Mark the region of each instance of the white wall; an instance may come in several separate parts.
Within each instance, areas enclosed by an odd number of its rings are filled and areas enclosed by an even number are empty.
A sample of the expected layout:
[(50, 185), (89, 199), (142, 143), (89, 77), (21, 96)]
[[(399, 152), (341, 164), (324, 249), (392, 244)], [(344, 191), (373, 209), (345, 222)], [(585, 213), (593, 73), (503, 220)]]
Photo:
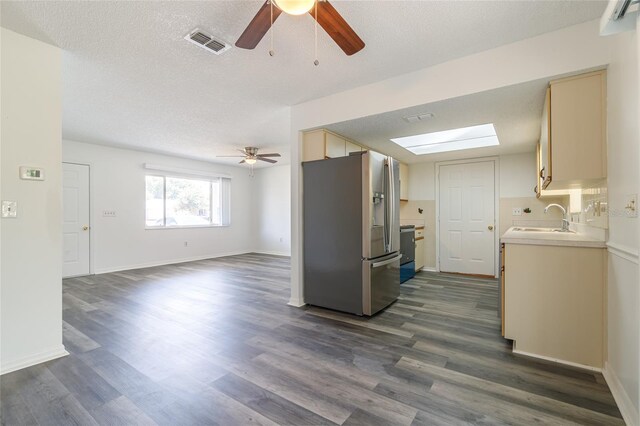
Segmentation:
[[(93, 272), (97, 273), (249, 252), (253, 250), (254, 244), (251, 233), (252, 219), (252, 184), (248, 169), (215, 164), (150, 153), (64, 140), (61, 161), (90, 164), (92, 215), (92, 246)], [(145, 174), (144, 163), (151, 163), (194, 170), (223, 173), (232, 176), (231, 191), (231, 226), (225, 227), (145, 230)], [(116, 210), (116, 217), (102, 217), (103, 210)]]
[(253, 186), (254, 209), (253, 207), (255, 248), (256, 252), (289, 256), (291, 247), (290, 240), (291, 222), (290, 218), (291, 208), (290, 198), (291, 194), (290, 165), (285, 165), (256, 169)]
[[(1, 189), (1, 200), (12, 200), (18, 203), (18, 218), (1, 218), (1, 284), (0, 288), (1, 312), (0, 371), (4, 373), (66, 354), (62, 342), (61, 242), (62, 238), (61, 189), (61, 51), (57, 48), (17, 34), (2, 28), (1, 33)], [(22, 164), (44, 168), (45, 181), (26, 181), (18, 179), (18, 169)]]
[(530, 153), (500, 156), (500, 198), (535, 197), (534, 188), (536, 181), (536, 156), (534, 151)]
[(640, 287), (638, 267), (639, 231), (638, 218), (625, 217), (624, 211), (627, 195), (640, 193), (640, 186), (638, 168), (640, 164), (640, 151), (638, 147), (640, 139), (639, 123), (640, 119), (639, 102), (639, 47), (637, 31), (630, 31), (615, 36), (619, 42), (612, 46), (612, 58), (607, 74), (608, 138), (608, 161), (609, 247), (607, 309), (608, 313), (607, 340), (608, 359), (605, 369), (607, 381), (628, 424), (640, 425)]

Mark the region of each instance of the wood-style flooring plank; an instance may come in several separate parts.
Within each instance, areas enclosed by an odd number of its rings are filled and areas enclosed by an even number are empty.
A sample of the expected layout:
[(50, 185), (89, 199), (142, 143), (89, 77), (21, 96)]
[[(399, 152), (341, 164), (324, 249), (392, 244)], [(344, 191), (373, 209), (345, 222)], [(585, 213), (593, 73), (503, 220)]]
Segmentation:
[(401, 286), (401, 298), (387, 309), (368, 319), (309, 306), (298, 309), (287, 305), (290, 289), (290, 258), (252, 253), (71, 279), (63, 281), (63, 320), (64, 344), (71, 355), (0, 377), (0, 420), (3, 425), (275, 425), (384, 425), (555, 424), (618, 425), (624, 424), (602, 374), (535, 360), (513, 354), (511, 342), (501, 338), (498, 314), (498, 285), (497, 280), (422, 272)]

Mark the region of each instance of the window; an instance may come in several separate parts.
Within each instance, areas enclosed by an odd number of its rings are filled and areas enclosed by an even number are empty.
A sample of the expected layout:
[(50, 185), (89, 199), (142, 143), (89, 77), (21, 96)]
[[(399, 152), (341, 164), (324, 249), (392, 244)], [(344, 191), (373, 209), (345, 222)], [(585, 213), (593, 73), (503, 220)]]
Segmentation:
[(153, 228), (212, 226), (225, 226), (230, 224), (230, 188), (231, 180), (227, 178), (215, 178), (201, 179), (151, 175), (146, 175), (146, 227)]

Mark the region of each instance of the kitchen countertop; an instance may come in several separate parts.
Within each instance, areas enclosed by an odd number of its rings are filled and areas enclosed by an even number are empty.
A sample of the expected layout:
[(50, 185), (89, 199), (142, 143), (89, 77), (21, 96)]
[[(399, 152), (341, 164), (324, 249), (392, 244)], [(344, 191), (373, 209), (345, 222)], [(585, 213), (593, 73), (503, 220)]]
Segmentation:
[(502, 243), (511, 244), (539, 245), (577, 247), (596, 248), (606, 248), (606, 242), (602, 239), (582, 233), (556, 232), (517, 231), (516, 229), (522, 227), (511, 227), (504, 233), (500, 239)]

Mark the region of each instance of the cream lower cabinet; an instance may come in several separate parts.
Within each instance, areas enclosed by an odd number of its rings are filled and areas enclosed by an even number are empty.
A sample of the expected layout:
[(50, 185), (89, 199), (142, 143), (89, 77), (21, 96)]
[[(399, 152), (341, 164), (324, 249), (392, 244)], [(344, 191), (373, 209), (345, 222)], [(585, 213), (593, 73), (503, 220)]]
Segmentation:
[(603, 309), (606, 272), (606, 249), (592, 248), (515, 244), (506, 243), (505, 247), (504, 274), (504, 337), (513, 340), (514, 352), (587, 367), (599, 368), (603, 367), (603, 355), (604, 313)]
[(422, 269), (425, 265), (425, 255), (424, 228), (416, 228), (415, 235), (415, 270), (418, 271)]

